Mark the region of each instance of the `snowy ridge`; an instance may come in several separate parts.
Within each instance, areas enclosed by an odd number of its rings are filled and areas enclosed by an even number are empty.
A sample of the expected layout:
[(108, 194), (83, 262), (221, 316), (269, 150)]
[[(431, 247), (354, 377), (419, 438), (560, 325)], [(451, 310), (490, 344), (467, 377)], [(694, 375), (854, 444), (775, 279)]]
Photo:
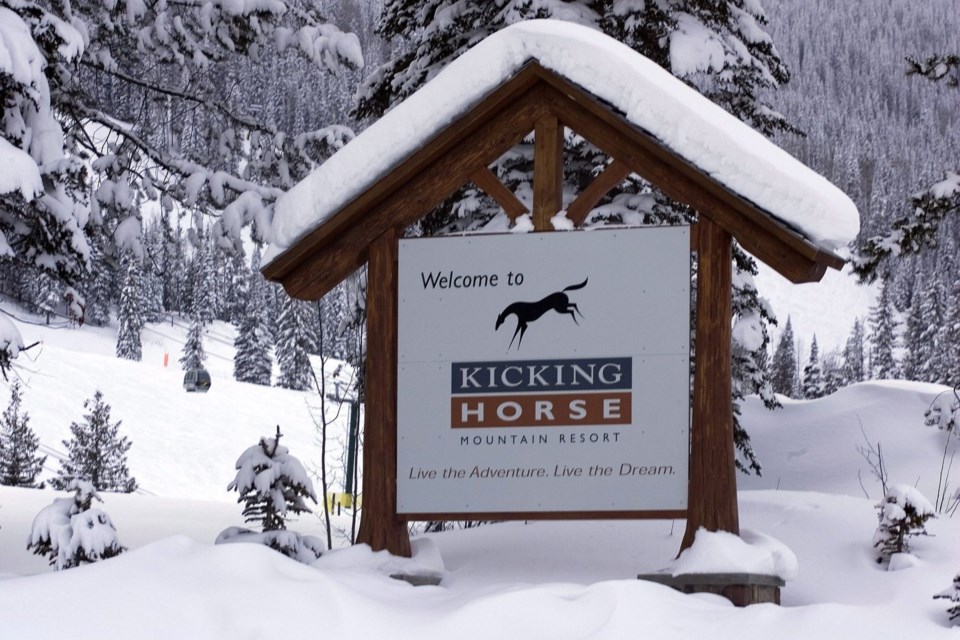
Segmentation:
[(851, 200), (827, 180), (643, 56), (602, 33), (580, 25), (554, 20), (535, 20), (512, 25), (483, 40), (343, 148), (278, 200), (274, 216), (272, 243), (263, 258), (266, 265), (351, 200), (532, 59), (585, 88), (624, 113), (627, 119), (722, 183), (828, 250), (841, 250), (859, 232), (859, 213)]

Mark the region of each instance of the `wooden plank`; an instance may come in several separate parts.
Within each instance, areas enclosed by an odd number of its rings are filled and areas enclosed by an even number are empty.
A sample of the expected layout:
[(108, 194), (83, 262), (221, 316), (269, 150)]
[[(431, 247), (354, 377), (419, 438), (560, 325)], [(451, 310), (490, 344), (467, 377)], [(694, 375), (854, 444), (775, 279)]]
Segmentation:
[(395, 555), (411, 557), (411, 549), (407, 526), (396, 514), (397, 440), (397, 338), (398, 292), (397, 285), (398, 233), (391, 230), (379, 236), (371, 245), (368, 272), (366, 380), (364, 443), (363, 506), (357, 542), (369, 544), (374, 551), (386, 550)]
[(794, 282), (819, 281), (827, 267), (842, 268), (845, 260), (816, 246), (753, 204), (714, 180), (666, 147), (649, 134), (637, 128), (584, 91), (555, 74), (547, 73), (543, 79), (556, 93), (547, 92), (548, 100), (564, 124), (574, 130), (606, 153), (626, 163), (632, 171), (644, 177), (669, 197), (697, 208), (704, 215), (710, 216), (736, 237), (744, 248)]
[[(303, 299), (317, 299), (364, 263), (370, 243), (389, 227), (405, 228), (417, 221), (469, 180), (480, 169), (488, 166), (527, 135), (539, 117), (549, 112), (541, 91), (534, 89), (513, 103), (505, 104), (503, 109), (488, 120), (484, 127), (463, 137), (460, 144), (435, 157), (432, 163), (389, 194), (384, 194), (380, 200), (358, 214), (356, 208), (364, 205), (355, 200), (343, 214), (355, 217), (355, 223), (341, 229), (335, 239), (329, 238), (312, 252), (301, 256), (295, 269), (288, 271), (280, 281), (289, 295)], [(264, 270), (268, 278), (276, 273)]]
[(535, 126), (534, 157), (533, 220), (535, 231), (549, 231), (553, 229), (550, 219), (562, 209), (563, 173), (563, 127), (555, 116), (551, 114), (538, 119)]
[(498, 203), (510, 219), (514, 220), (518, 217), (528, 212), (526, 207), (509, 188), (504, 185), (501, 181), (488, 167), (485, 166), (470, 176), (471, 180), (481, 189)]
[[(540, 65), (528, 64), (520, 70), (509, 80), (494, 90), (446, 128), (439, 132), (419, 149), (403, 160), (352, 201), (262, 269), (268, 279), (280, 282), (292, 271), (298, 269), (302, 261), (329, 244), (338, 242), (343, 231), (358, 224), (363, 225), (368, 212), (412, 179), (436, 164), (437, 158), (446, 154), (452, 149), (464, 147), (466, 137), (487, 125), (490, 120), (502, 112), (540, 81)], [(361, 264), (366, 260), (365, 254), (358, 260), (347, 260), (354, 264)], [(524, 135), (534, 127), (532, 122)], [(486, 165), (497, 158), (491, 158)]]
[(739, 527), (734, 454), (731, 370), (732, 366), (731, 292), (732, 284), (732, 240), (729, 233), (708, 217), (701, 217), (697, 225), (698, 239), (698, 266), (697, 279), (695, 365), (691, 432), (690, 473), (686, 529), (681, 545), (681, 551), (692, 545), (696, 531), (702, 527), (710, 531), (727, 531), (739, 535)]
[(445, 513), (421, 513), (399, 514), (405, 521), (451, 521), (474, 520), (579, 520), (656, 519), (662, 520), (669, 519), (682, 519), (687, 517), (687, 510), (657, 510), (655, 511), (584, 511), (580, 512), (558, 511), (526, 512), (495, 512), (463, 513), (459, 512)]
[(620, 160), (614, 159), (576, 198), (567, 209), (567, 218), (571, 220), (575, 226), (580, 226), (593, 208), (612, 188), (620, 183), (631, 173), (628, 165)]

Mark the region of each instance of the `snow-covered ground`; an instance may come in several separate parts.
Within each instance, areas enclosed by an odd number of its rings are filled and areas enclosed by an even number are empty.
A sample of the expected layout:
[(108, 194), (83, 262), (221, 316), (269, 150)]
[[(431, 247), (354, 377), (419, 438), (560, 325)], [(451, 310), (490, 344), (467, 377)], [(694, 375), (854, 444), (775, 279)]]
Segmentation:
[[(778, 539), (795, 553), (799, 572), (782, 591), (783, 606), (758, 605), (738, 610), (716, 595), (685, 596), (660, 585), (635, 580), (637, 574), (669, 568), (681, 541), (683, 521), (513, 522), (414, 538), (415, 559), (401, 560), (360, 547), (341, 547), (307, 567), (259, 545), (212, 545), (222, 528), (242, 524), (241, 507), (226, 490), (238, 454), (280, 424), (291, 452), (309, 466), (320, 459), (310, 407), (318, 396), (232, 382), (230, 327), (217, 325), (207, 344), (214, 381), (208, 395), (184, 393), (177, 361), (186, 326), (178, 322), (148, 327), (141, 364), (114, 359), (113, 330), (54, 328), (17, 321), (26, 343), (43, 339), (43, 348), (20, 355), (17, 373), (25, 382), (23, 405), (46, 450), (62, 450), (70, 422), (82, 420), (82, 402), (100, 388), (130, 441), (129, 467), (145, 491), (131, 495), (104, 494), (103, 508), (110, 514), (128, 553), (100, 563), (56, 573), (24, 549), (30, 522), (59, 493), (0, 487), (0, 638), (20, 640), (63, 638), (144, 639), (288, 638), (318, 635), (363, 638), (520, 638), (838, 638), (956, 638), (960, 629), (949, 628), (945, 601), (932, 599), (960, 569), (960, 517), (940, 517), (928, 526), (931, 536), (917, 539), (909, 568), (887, 572), (875, 563), (871, 543), (881, 491), (857, 447), (881, 443), (891, 482), (914, 484), (932, 501), (936, 493), (946, 434), (923, 426), (922, 412), (942, 387), (912, 383), (866, 383), (816, 401), (790, 402), (774, 413), (749, 400), (743, 416), (765, 469), (763, 478), (740, 478), (740, 526)], [(440, 587), (415, 587), (388, 576), (401, 571), (440, 572)], [(322, 535), (321, 519), (309, 515), (293, 527), (304, 533)], [(350, 525), (343, 515), (334, 525)], [(57, 468), (51, 456), (48, 474)]]

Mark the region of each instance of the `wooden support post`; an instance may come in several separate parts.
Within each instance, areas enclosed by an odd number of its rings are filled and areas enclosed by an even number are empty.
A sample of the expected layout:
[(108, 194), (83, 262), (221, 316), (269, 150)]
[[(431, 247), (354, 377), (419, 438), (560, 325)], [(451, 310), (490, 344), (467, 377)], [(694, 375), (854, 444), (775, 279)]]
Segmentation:
[(696, 320), (695, 366), (691, 434), (690, 477), (688, 493), (688, 515), (681, 551), (692, 545), (697, 529), (702, 527), (710, 531), (727, 531), (739, 535), (739, 528), (734, 455), (731, 367), (731, 332), (732, 242), (730, 234), (706, 216), (702, 216), (696, 226), (698, 257)]
[(397, 274), (399, 233), (390, 228), (370, 244), (368, 270), (366, 381), (364, 441), (363, 506), (357, 542), (369, 544), (374, 551), (386, 550), (395, 555), (411, 557), (411, 550), (407, 525), (396, 516), (397, 438), (397, 325), (398, 303)]
[(550, 219), (562, 209), (563, 172), (563, 137), (564, 127), (554, 115), (540, 117), (535, 124), (534, 159), (534, 188), (533, 219), (535, 230), (540, 231), (552, 230)]

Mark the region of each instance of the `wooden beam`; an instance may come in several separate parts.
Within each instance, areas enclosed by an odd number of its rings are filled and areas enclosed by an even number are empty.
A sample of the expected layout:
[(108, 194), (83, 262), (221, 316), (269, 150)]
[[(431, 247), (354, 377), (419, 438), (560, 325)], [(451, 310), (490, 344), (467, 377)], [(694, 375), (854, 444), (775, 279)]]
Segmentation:
[(692, 545), (696, 531), (701, 527), (711, 531), (726, 531), (739, 535), (739, 527), (734, 454), (731, 370), (732, 366), (731, 292), (732, 286), (732, 240), (729, 233), (709, 218), (702, 216), (697, 225), (698, 241), (698, 258), (696, 312), (695, 365), (691, 433), (690, 468), (686, 529), (681, 545), (681, 551)]
[(843, 259), (816, 246), (753, 204), (730, 190), (666, 147), (650, 134), (639, 129), (591, 95), (556, 74), (546, 73), (543, 80), (554, 91), (547, 91), (547, 99), (563, 123), (608, 154), (626, 163), (632, 172), (639, 174), (672, 199), (691, 205), (703, 215), (711, 217), (735, 237), (745, 249), (793, 282), (818, 281), (828, 267), (839, 269), (846, 263)]
[[(353, 222), (345, 226), (338, 225), (337, 235), (308, 236), (297, 245), (298, 257), (296, 262), (288, 264), (285, 271), (272, 263), (263, 271), (266, 277), (280, 281), (289, 295), (303, 299), (317, 299), (366, 262), (368, 247), (374, 239), (391, 227), (404, 228), (416, 222), (464, 184), (479, 170), (486, 167), (519, 142), (532, 130), (538, 118), (550, 112), (541, 90), (534, 88), (515, 102), (503, 104), (500, 111), (490, 116), (484, 127), (462, 137), (459, 144), (430, 156), (430, 162), (404, 182), (389, 190), (386, 186), (376, 199), (368, 191), (336, 214), (335, 219), (347, 218)], [(313, 251), (305, 252), (300, 249), (313, 246)], [(313, 233), (323, 231), (332, 220)]]
[(567, 209), (567, 218), (573, 222), (574, 226), (580, 226), (593, 208), (612, 188), (620, 183), (631, 173), (628, 165), (620, 160), (614, 159), (576, 198)]
[[(508, 81), (494, 90), (460, 118), (438, 133), (420, 148), (404, 159), (357, 197), (263, 268), (264, 276), (273, 281), (283, 282), (291, 272), (299, 270), (309, 258), (329, 245), (341, 243), (342, 235), (354, 226), (364, 226), (369, 212), (380, 205), (385, 198), (400, 190), (431, 167), (436, 167), (436, 159), (458, 150), (462, 151), (474, 143), (476, 135), (495, 119), (511, 109), (519, 99), (527, 98), (531, 88), (540, 83), (542, 66), (531, 63), (522, 68)], [(338, 270), (339, 278), (334, 285), (365, 262), (367, 241), (362, 247), (346, 248), (349, 259), (337, 261), (350, 265), (349, 269)], [(509, 144), (503, 151), (484, 162), (482, 166), (487, 166), (513, 145)], [(535, 121), (530, 121), (520, 139), (532, 129)], [(379, 225), (380, 233), (386, 227)], [(355, 251), (361, 251), (362, 255), (355, 255)], [(463, 184), (465, 178), (456, 185)]]
[(526, 207), (509, 188), (504, 185), (501, 181), (486, 165), (470, 176), (471, 180), (482, 190), (499, 204), (511, 221), (528, 212)]
[(398, 290), (397, 286), (398, 232), (389, 230), (378, 237), (370, 246), (368, 267), (366, 383), (363, 463), (363, 506), (357, 542), (369, 544), (374, 551), (386, 550), (395, 555), (411, 557), (411, 547), (406, 523), (396, 516), (397, 440), (397, 338)]
[(534, 151), (534, 187), (533, 216), (534, 228), (538, 231), (547, 231), (552, 230), (551, 218), (562, 209), (563, 172), (563, 127), (554, 115), (548, 115), (538, 119), (535, 128)]

